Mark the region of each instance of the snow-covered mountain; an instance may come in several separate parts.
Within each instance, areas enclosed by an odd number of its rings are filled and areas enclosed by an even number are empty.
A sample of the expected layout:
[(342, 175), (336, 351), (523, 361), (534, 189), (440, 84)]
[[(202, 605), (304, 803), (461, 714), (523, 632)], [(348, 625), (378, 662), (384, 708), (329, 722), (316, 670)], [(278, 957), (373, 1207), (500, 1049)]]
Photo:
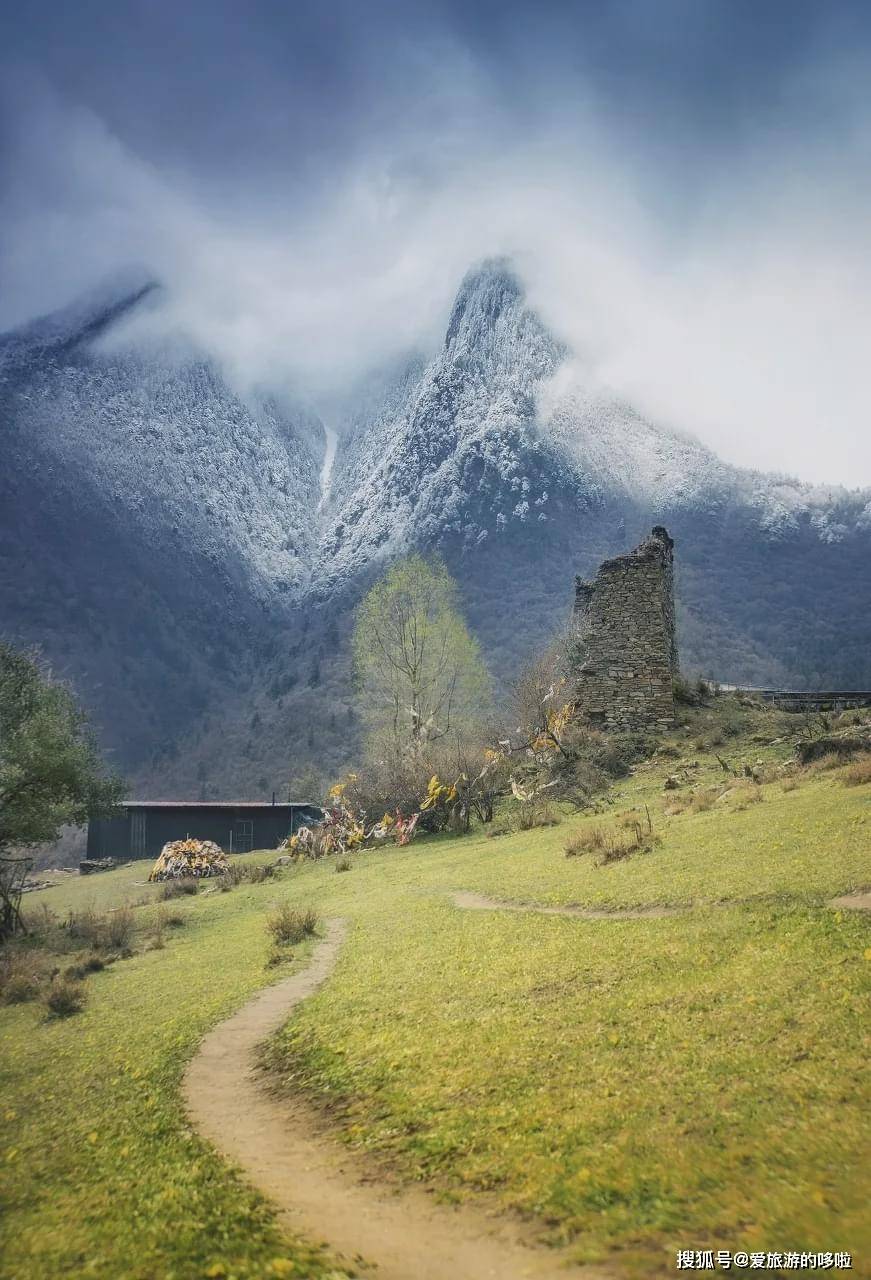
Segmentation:
[(628, 403), (592, 383), (574, 358), (550, 336), (526, 305), (521, 285), (503, 261), (492, 261), (472, 271), (464, 281), (454, 307), (442, 351), (426, 367), (413, 361), (363, 417), (355, 406), (342, 432), (326, 513), (331, 522), (322, 540), (318, 576), (329, 580), (353, 571), (376, 554), (393, 555), (409, 541), (437, 539), (454, 530), (471, 546), (514, 523), (548, 522), (550, 493), (535, 486), (533, 472), (550, 471), (558, 485), (570, 485), (583, 505), (618, 499), (663, 513), (679, 509), (713, 511), (734, 503), (755, 511), (764, 536), (789, 536), (808, 520), (823, 541), (844, 541), (871, 526), (871, 494), (850, 494), (836, 487), (816, 487), (727, 465), (697, 440), (644, 420)]
[(324, 427), (314, 412), (265, 393), (239, 394), (206, 352), (157, 324), (130, 326), (145, 310), (161, 314), (162, 290), (147, 279), (131, 280), (0, 339), (0, 630), (20, 642), (37, 643), (89, 700), (105, 739), (126, 763), (189, 794), (233, 776), (249, 790), (277, 785), (287, 757), (338, 760), (352, 715), (342, 636), (356, 598), (384, 563), (412, 548), (439, 549), (462, 586), (466, 608), (497, 673), (506, 675), (567, 616), (575, 573), (591, 574), (601, 559), (639, 541), (653, 523), (665, 523), (676, 538), (682, 658), (686, 667), (745, 682), (871, 684), (871, 494), (809, 486), (728, 466), (697, 441), (646, 420), (591, 377), (539, 321), (508, 264), (494, 260), (470, 272), (460, 289), (439, 351), (410, 358), (370, 379)]
[(640, 539), (653, 523), (666, 523), (677, 538), (683, 648), (686, 664), (738, 680), (853, 683), (871, 677), (871, 560), (871, 494), (818, 487), (731, 467), (693, 438), (646, 421), (618, 396), (594, 384), (577, 359), (551, 336), (526, 304), (522, 287), (506, 263), (493, 260), (471, 271), (460, 288), (442, 348), (428, 364), (413, 361), (376, 396), (367, 393), (364, 413), (355, 403), (340, 434), (311, 589), (328, 594), (411, 546), (438, 547), (466, 588), (467, 607), (498, 666), (508, 671), (521, 653), (564, 617), (573, 573), (591, 573), (601, 559)]
[(85, 693), (107, 740), (125, 764), (139, 763), (171, 745), (236, 683), (244, 683), (269, 629), (288, 625), (289, 604), (305, 587), (317, 539), (309, 513), (317, 501), (324, 430), (313, 415), (265, 396), (243, 398), (231, 390), (214, 362), (183, 340), (127, 340), (125, 325), (132, 315), (159, 302), (159, 290), (150, 282), (120, 296), (100, 294), (0, 341), (0, 416), (4, 460), (0, 478), (0, 613), (4, 635), (42, 649), (55, 667)]

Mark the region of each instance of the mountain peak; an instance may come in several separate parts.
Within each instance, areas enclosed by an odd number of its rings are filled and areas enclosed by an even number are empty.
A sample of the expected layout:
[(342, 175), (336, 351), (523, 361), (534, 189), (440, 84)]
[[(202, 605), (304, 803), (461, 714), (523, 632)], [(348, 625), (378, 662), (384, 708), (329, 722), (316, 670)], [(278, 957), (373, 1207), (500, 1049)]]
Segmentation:
[(485, 329), (493, 329), (504, 312), (521, 305), (524, 298), (523, 289), (507, 258), (494, 258), (485, 260), (468, 271), (459, 288), (446, 333), (446, 346), (451, 347), (460, 335), (471, 328), (477, 338)]

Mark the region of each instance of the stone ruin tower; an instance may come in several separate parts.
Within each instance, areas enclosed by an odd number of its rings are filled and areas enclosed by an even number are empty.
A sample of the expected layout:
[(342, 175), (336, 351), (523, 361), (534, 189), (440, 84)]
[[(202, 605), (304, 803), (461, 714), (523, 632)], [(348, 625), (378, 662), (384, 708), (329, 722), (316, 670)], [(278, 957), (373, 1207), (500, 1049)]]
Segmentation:
[(642, 728), (668, 727), (674, 720), (673, 680), (678, 674), (673, 581), (673, 541), (663, 527), (657, 525), (647, 539), (629, 553), (604, 561), (592, 583), (577, 578), (574, 610), (576, 703), (582, 714), (613, 731), (630, 731)]

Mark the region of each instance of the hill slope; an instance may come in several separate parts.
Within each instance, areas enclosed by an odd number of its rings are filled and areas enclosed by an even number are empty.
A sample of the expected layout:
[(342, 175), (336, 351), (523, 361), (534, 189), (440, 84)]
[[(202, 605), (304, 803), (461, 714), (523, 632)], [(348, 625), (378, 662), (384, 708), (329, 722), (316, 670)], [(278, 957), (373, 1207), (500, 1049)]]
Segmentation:
[[(870, 1243), (862, 1033), (868, 982), (869, 915), (829, 901), (867, 884), (868, 773), (858, 782), (853, 766), (782, 768), (792, 753), (786, 716), (726, 697), (686, 714), (667, 755), (645, 763), (613, 787), (601, 814), (564, 814), (561, 824), (486, 838), (487, 831), (356, 853), (350, 873), (337, 876), (334, 857), (278, 869), (274, 878), (161, 904), (158, 885), (143, 886), (143, 863), (85, 879), (73, 877), (26, 902), (38, 931), (22, 950), (45, 988), (53, 969), (93, 959), (84, 936), (46, 921), (41, 906), (92, 929), (127, 901), (131, 954), (86, 977), (87, 1005), (75, 1018), (49, 1019), (33, 1001), (0, 1007), (9, 1138), (0, 1176), (6, 1183), (9, 1274), (34, 1280), (88, 1271), (100, 1280), (155, 1275), (283, 1275), (270, 1259), (294, 1259), (298, 1275), (323, 1272), (298, 1239), (282, 1241), (273, 1211), (195, 1136), (177, 1101), (182, 1072), (205, 1032), (280, 975), (266, 924), (275, 903), (351, 923), (338, 965), (321, 994), (303, 1005), (272, 1045), (272, 1060), (301, 1115), (303, 1100), (324, 1102), (313, 1131), (334, 1130), (345, 1140), (339, 1166), (379, 1184), (405, 1182), (524, 1219), (544, 1240), (559, 1240), (578, 1261), (603, 1261), (616, 1278), (674, 1276), (676, 1248), (846, 1250), (861, 1275)], [(603, 864), (593, 849), (568, 859), (564, 849), (600, 827), (623, 832), (647, 809), (658, 841), (650, 851)], [(735, 767), (761, 759), (760, 782), (725, 776), (714, 750)], [(480, 894), (526, 910), (463, 909), (456, 895)], [(678, 793), (663, 786), (681, 756), (689, 756)], [(543, 914), (533, 906), (594, 908), (593, 916)], [(261, 852), (235, 860), (240, 867), (276, 859)], [(289, 966), (306, 954), (306, 944), (284, 951)], [(228, 1129), (245, 1121), (227, 1111)]]

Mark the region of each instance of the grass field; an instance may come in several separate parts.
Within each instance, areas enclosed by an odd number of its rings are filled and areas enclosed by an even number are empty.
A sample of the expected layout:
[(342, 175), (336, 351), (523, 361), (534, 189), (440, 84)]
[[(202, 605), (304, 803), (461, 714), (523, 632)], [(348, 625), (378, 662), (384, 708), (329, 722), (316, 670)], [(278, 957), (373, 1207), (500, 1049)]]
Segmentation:
[[(329, 1275), (330, 1259), (279, 1237), (268, 1209), (187, 1130), (176, 1093), (180, 1075), (203, 1031), (272, 977), (265, 918), (274, 902), (288, 900), (348, 919), (352, 929), (334, 975), (269, 1047), (273, 1069), (326, 1104), (338, 1132), (396, 1179), (422, 1179), (448, 1198), (482, 1198), (541, 1221), (544, 1237), (569, 1242), (578, 1259), (610, 1259), (630, 1276), (673, 1272), (676, 1248), (850, 1250), (855, 1274), (868, 1274), (867, 1000), (871, 931), (867, 914), (827, 908), (830, 896), (871, 885), (871, 785), (844, 786), (842, 768), (808, 773), (795, 785), (776, 774), (790, 744), (750, 741), (756, 724), (714, 749), (732, 760), (762, 761), (764, 785), (728, 782), (708, 745), (685, 747), (697, 764), (676, 793), (662, 791), (673, 758), (643, 767), (615, 788), (604, 813), (565, 817), (559, 825), (504, 836), (422, 840), (408, 849), (361, 853), (348, 874), (336, 875), (332, 862), (295, 866), (281, 880), (178, 900), (187, 923), (168, 931), (164, 949), (143, 951), (156, 911), (142, 865), (62, 885), (37, 897), (56, 911), (140, 901), (138, 954), (88, 978), (88, 1007), (72, 1018), (52, 1021), (33, 1003), (1, 1009), (7, 1245), (0, 1266), (10, 1278)], [(456, 909), (449, 894), (464, 888), (509, 901), (605, 906), (674, 905), (688, 910), (660, 918), (600, 920)], [(659, 843), (622, 861), (596, 867), (593, 854), (565, 858), (568, 837), (631, 810), (649, 817)], [(699, 713), (686, 736), (710, 732)]]

